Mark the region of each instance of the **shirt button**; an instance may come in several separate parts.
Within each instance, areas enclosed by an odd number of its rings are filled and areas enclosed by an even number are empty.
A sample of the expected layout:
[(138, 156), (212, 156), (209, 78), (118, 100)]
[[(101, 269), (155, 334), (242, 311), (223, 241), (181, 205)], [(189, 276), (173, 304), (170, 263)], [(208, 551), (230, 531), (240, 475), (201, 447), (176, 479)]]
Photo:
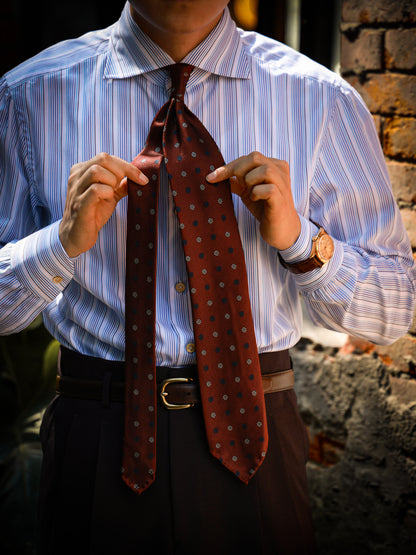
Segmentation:
[(181, 293), (185, 291), (186, 287), (184, 283), (182, 282), (178, 282), (177, 284), (176, 282), (175, 288), (178, 293)]
[(53, 283), (58, 284), (60, 284), (63, 280), (63, 278), (59, 276), (54, 276), (52, 279)]
[(186, 345), (186, 351), (189, 353), (194, 353), (195, 351), (195, 345), (194, 343), (190, 343)]

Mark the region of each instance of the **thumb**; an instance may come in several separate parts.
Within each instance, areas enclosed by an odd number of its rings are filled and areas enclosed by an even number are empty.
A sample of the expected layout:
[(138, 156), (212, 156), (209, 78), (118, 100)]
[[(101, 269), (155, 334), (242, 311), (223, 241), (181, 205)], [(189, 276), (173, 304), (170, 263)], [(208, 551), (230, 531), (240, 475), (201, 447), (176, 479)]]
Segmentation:
[(127, 195), (128, 193), (128, 188), (127, 184), (128, 182), (128, 178), (124, 177), (117, 186), (114, 191), (117, 202)]

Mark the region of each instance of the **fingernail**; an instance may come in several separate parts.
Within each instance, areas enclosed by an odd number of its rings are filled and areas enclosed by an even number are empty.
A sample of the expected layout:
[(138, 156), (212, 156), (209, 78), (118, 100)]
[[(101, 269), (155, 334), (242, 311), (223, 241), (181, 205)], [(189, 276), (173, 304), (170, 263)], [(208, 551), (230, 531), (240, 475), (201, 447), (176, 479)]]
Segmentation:
[(149, 181), (149, 180), (146, 175), (145, 175), (141, 173), (139, 176), (139, 183), (144, 185), (148, 183)]
[(211, 180), (215, 179), (217, 176), (217, 170), (214, 170), (214, 171), (207, 175), (206, 178), (208, 181)]

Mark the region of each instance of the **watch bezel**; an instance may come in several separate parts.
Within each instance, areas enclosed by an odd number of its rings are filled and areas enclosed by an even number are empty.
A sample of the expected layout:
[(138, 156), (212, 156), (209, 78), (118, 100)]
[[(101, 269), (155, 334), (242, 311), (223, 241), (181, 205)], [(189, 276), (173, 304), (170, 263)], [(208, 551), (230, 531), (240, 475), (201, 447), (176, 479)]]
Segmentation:
[(321, 228), (316, 240), (315, 245), (316, 248), (315, 255), (322, 264), (323, 265), (327, 263), (333, 257), (334, 251), (334, 244), (332, 239), (323, 228)]

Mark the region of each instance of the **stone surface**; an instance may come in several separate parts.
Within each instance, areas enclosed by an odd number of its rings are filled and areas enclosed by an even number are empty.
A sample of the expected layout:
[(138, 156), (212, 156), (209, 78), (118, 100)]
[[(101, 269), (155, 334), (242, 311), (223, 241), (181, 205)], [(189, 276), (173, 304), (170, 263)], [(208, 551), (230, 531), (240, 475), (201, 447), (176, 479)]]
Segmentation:
[(385, 35), (385, 64), (388, 69), (405, 70), (416, 70), (416, 29), (396, 29), (388, 30)]
[(416, 249), (416, 210), (405, 208), (400, 211), (402, 218), (404, 224), (410, 240), (412, 247)]
[(386, 346), (378, 345), (374, 347), (374, 352), (389, 366), (393, 366), (395, 371), (411, 375), (411, 376), (416, 377), (416, 337), (409, 334), (407, 334), (390, 345)]
[(357, 37), (353, 36), (355, 40), (350, 40), (350, 34), (343, 34), (341, 37), (341, 66), (344, 72), (352, 71), (357, 72), (372, 70), (382, 70), (382, 62), (383, 32), (378, 30), (370, 30), (366, 29), (359, 32)]
[(347, 79), (357, 90), (361, 94), (369, 109), (373, 113), (392, 115), (416, 116), (416, 75), (388, 74), (369, 74), (365, 82), (361, 83), (358, 77), (354, 76), (346, 76)]
[(407, 163), (403, 163), (395, 161), (387, 161), (387, 165), (392, 185), (394, 195), (397, 200), (401, 200), (408, 203), (416, 203), (416, 164)]
[(408, 555), (416, 552), (416, 536), (414, 532), (416, 499), (416, 403), (410, 399), (416, 383), (411, 379), (407, 394), (403, 393), (403, 385), (396, 381), (391, 383), (388, 369), (381, 360), (369, 355), (332, 356), (325, 352), (316, 352), (310, 344), (292, 352), (296, 378), (296, 391), (302, 416), (309, 429), (313, 447), (321, 457), (312, 457), (307, 466), (309, 489), (314, 521), (321, 555), (368, 555), (376, 553), (383, 555)]
[(414, 159), (416, 162), (416, 118), (401, 117), (385, 118), (383, 133), (384, 140), (383, 142), (385, 155), (394, 158)]
[(391, 392), (396, 398), (399, 403), (403, 405), (413, 405), (416, 401), (416, 380), (412, 380), (390, 376), (389, 379), (391, 388)]
[(416, 21), (416, 6), (414, 0), (395, 0), (389, 2), (385, 0), (368, 0), (364, 2), (361, 0), (343, 0), (342, 5), (342, 19), (346, 22), (374, 23), (381, 22), (401, 22), (403, 21), (412, 23)]

